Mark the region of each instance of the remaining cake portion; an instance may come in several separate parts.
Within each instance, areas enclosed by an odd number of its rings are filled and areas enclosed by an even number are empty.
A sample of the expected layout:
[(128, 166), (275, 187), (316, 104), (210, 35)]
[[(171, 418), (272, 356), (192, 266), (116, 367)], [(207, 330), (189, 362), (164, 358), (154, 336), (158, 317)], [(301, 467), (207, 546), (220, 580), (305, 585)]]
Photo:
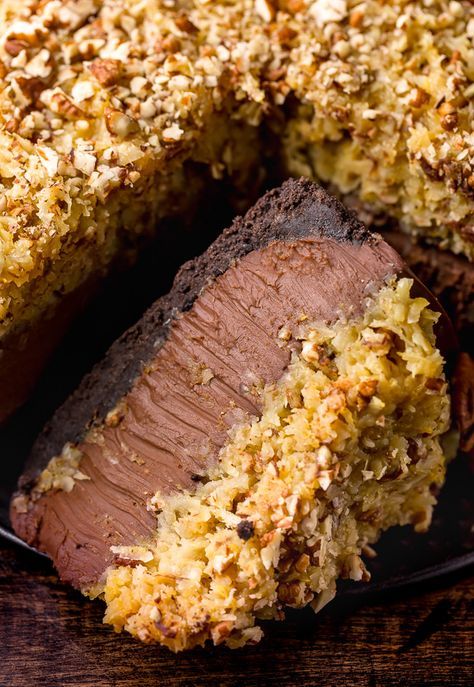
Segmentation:
[(157, 641), (176, 651), (211, 641), (235, 647), (260, 639), (259, 618), (283, 618), (285, 606), (319, 608), (334, 596), (338, 577), (360, 580), (370, 577), (362, 559), (385, 528), (410, 522), (419, 532), (428, 528), (437, 488), (444, 482), (445, 460), (439, 438), (448, 429), (450, 405), (439, 342), (450, 340), (450, 326), (436, 301), (410, 273), (397, 253), (377, 235), (369, 232), (340, 203), (309, 182), (300, 179), (267, 194), (244, 218), (240, 218), (199, 258), (183, 266), (169, 295), (157, 302), (137, 325), (120, 339), (59, 411), (37, 442), (31, 458), (37, 469), (24, 477), (10, 513), (17, 534), (52, 558), (61, 577), (91, 596), (102, 596), (107, 604), (105, 621), (146, 641)]
[[(0, 388), (10, 387), (9, 395), (0, 396), (0, 421), (22, 399), (48, 350), (45, 317), (56, 317), (48, 328), (52, 340), (64, 295), (90, 287), (90, 281), (102, 276), (116, 257), (135, 247), (141, 236), (158, 231), (163, 217), (196, 207), (210, 179), (229, 175), (234, 185), (258, 178), (262, 146), (271, 130), (286, 173), (303, 174), (333, 183), (343, 193), (355, 193), (363, 202), (398, 219), (406, 231), (427, 236), (456, 251), (473, 256), (473, 39), (474, 11), (472, 3), (435, 0), (420, 2), (337, 0), (238, 0), (234, 2), (193, 0), (79, 0), (4, 0), (0, 5), (0, 185), (0, 337), (5, 364), (0, 372)], [(38, 338), (45, 342), (43, 352), (35, 345)]]

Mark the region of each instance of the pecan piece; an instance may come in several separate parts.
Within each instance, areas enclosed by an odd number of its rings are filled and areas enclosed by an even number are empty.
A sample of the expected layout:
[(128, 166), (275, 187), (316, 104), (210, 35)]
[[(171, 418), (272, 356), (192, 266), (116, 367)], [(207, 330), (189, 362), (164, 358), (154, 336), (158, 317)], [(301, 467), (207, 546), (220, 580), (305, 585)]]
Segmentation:
[(180, 14), (175, 19), (175, 24), (179, 30), (189, 34), (193, 34), (199, 31), (198, 29), (190, 20), (185, 14)]
[(28, 42), (23, 39), (13, 37), (9, 38), (5, 41), (5, 51), (14, 58), (19, 55), (21, 51), (28, 48)]
[(98, 58), (90, 65), (90, 70), (100, 84), (105, 87), (109, 87), (115, 85), (118, 81), (122, 73), (122, 61), (115, 59), (102, 59)]
[(76, 105), (63, 93), (55, 93), (51, 99), (51, 108), (54, 112), (68, 120), (80, 119), (85, 117), (85, 113)]
[(114, 135), (124, 138), (129, 135), (138, 131), (138, 123), (131, 117), (119, 110), (113, 109), (107, 109), (105, 114), (106, 126), (109, 132)]

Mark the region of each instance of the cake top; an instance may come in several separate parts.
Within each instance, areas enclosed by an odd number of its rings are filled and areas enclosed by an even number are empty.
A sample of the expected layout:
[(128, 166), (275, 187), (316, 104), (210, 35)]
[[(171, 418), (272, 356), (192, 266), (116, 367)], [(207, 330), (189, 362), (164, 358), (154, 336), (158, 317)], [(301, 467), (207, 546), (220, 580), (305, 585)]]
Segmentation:
[[(310, 109), (301, 114), (312, 141), (351, 139), (354, 158), (359, 145), (366, 149), (364, 170), (357, 168), (354, 179), (347, 177), (334, 180), (344, 191), (377, 164), (392, 170), (389, 174), (375, 173), (373, 190), (366, 192), (379, 207), (401, 205), (397, 214), (419, 226), (439, 225), (449, 211), (450, 223), (466, 223), (472, 215), (474, 133), (472, 129), (474, 7), (470, 2), (435, 0), (416, 2), (333, 0), (238, 0), (232, 3), (201, 0), (4, 0), (0, 7), (0, 122), (1, 215), (0, 220), (0, 319), (9, 315), (21, 284), (44, 272), (66, 241), (74, 241), (75, 232), (99, 231), (89, 218), (116, 188), (139, 187), (151, 170), (164, 168), (172, 158), (188, 156), (217, 110), (230, 106), (232, 116), (257, 125), (273, 108), (282, 106), (292, 95)], [(288, 131), (288, 137), (305, 135), (298, 127)], [(403, 205), (408, 191), (413, 199), (408, 210)], [(412, 169), (407, 183), (407, 165)]]

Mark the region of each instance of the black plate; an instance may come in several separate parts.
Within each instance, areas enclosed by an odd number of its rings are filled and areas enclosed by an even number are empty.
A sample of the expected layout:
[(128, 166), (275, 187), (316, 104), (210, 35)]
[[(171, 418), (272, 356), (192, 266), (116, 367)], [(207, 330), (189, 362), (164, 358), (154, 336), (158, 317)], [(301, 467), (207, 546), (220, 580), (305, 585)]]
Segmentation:
[[(234, 211), (209, 200), (206, 208), (200, 208), (201, 217), (198, 227), (195, 222), (190, 230), (171, 221), (161, 233), (160, 241), (149, 248), (134, 268), (110, 279), (87, 310), (81, 316), (48, 366), (31, 400), (0, 433), (0, 451), (3, 478), (0, 487), (0, 535), (9, 537), (11, 533), (8, 516), (8, 504), (34, 438), (54, 409), (75, 387), (82, 376), (102, 355), (115, 338), (140, 317), (146, 307), (169, 289), (176, 270), (183, 261), (203, 251), (223, 227), (229, 224)], [(465, 456), (460, 455), (449, 465), (447, 482), (442, 491), (431, 529), (425, 535), (415, 534), (410, 527), (394, 528), (384, 535), (377, 545), (378, 558), (367, 562), (372, 574), (372, 581), (367, 584), (343, 584), (343, 590), (349, 593), (358, 593), (400, 586), (426, 579), (474, 564), (474, 475)]]

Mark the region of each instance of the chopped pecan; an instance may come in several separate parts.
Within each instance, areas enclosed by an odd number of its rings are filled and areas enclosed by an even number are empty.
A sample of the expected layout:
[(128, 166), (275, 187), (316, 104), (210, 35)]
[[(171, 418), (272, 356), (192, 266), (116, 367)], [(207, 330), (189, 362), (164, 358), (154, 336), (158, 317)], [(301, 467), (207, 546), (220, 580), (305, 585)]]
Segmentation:
[(364, 13), (360, 10), (355, 9), (351, 14), (349, 18), (349, 23), (352, 28), (358, 28), (362, 24), (364, 17)]
[(458, 123), (458, 115), (455, 106), (450, 102), (443, 102), (438, 109), (438, 111), (442, 119), (441, 124), (445, 130), (450, 131), (457, 127)]
[(271, 0), (255, 0), (255, 9), (258, 15), (266, 22), (272, 21), (275, 17), (276, 11), (274, 6)]
[(419, 108), (428, 103), (430, 99), (429, 95), (424, 89), (417, 87), (416, 91), (414, 96), (410, 102), (410, 105), (415, 108)]
[(129, 135), (138, 131), (138, 123), (132, 118), (119, 110), (113, 109), (107, 109), (105, 115), (106, 127), (111, 134), (124, 138)]
[(31, 77), (17, 76), (15, 79), (19, 87), (23, 93), (29, 100), (31, 103), (35, 103), (41, 94), (46, 87), (45, 82), (41, 78), (37, 77)]
[(377, 380), (372, 379), (370, 380), (366, 380), (360, 383), (358, 388), (359, 394), (365, 398), (371, 398), (376, 392), (378, 384)]
[(279, 8), (288, 12), (294, 14), (301, 11), (305, 9), (305, 0), (279, 0), (278, 4)]
[(278, 597), (279, 601), (288, 606), (297, 607), (303, 607), (311, 598), (311, 593), (309, 589), (308, 590), (303, 582), (295, 581), (290, 581), (292, 582), (280, 583), (278, 590)]
[(102, 59), (98, 58), (90, 65), (90, 70), (99, 83), (103, 86), (108, 87), (115, 85), (119, 80), (122, 73), (122, 61), (115, 59)]
[(231, 621), (221, 621), (214, 626), (211, 630), (212, 639), (216, 645), (222, 643), (231, 633), (233, 627)]
[(15, 118), (11, 118), (6, 122), (4, 126), (5, 130), (9, 133), (15, 133), (18, 129), (20, 124), (19, 120)]
[(63, 93), (55, 93), (51, 99), (51, 109), (58, 114), (67, 119), (71, 120), (80, 119), (85, 117), (85, 113), (76, 105)]
[(442, 120), (442, 126), (445, 130), (450, 131), (454, 130), (458, 125), (458, 117), (457, 113), (453, 113), (451, 114), (445, 115)]
[(297, 32), (292, 28), (287, 26), (283, 26), (278, 33), (278, 38), (281, 45), (288, 46), (297, 35)]
[(175, 19), (175, 24), (179, 30), (189, 34), (193, 34), (198, 32), (198, 28), (195, 26), (185, 14), (179, 14)]
[(169, 35), (157, 44), (156, 48), (158, 52), (163, 51), (169, 53), (175, 53), (179, 51), (181, 47), (181, 43), (179, 39), (175, 36)]
[(5, 41), (5, 50), (10, 56), (14, 57), (18, 56), (22, 50), (26, 49), (30, 46), (26, 40), (19, 38), (13, 37), (9, 38)]

